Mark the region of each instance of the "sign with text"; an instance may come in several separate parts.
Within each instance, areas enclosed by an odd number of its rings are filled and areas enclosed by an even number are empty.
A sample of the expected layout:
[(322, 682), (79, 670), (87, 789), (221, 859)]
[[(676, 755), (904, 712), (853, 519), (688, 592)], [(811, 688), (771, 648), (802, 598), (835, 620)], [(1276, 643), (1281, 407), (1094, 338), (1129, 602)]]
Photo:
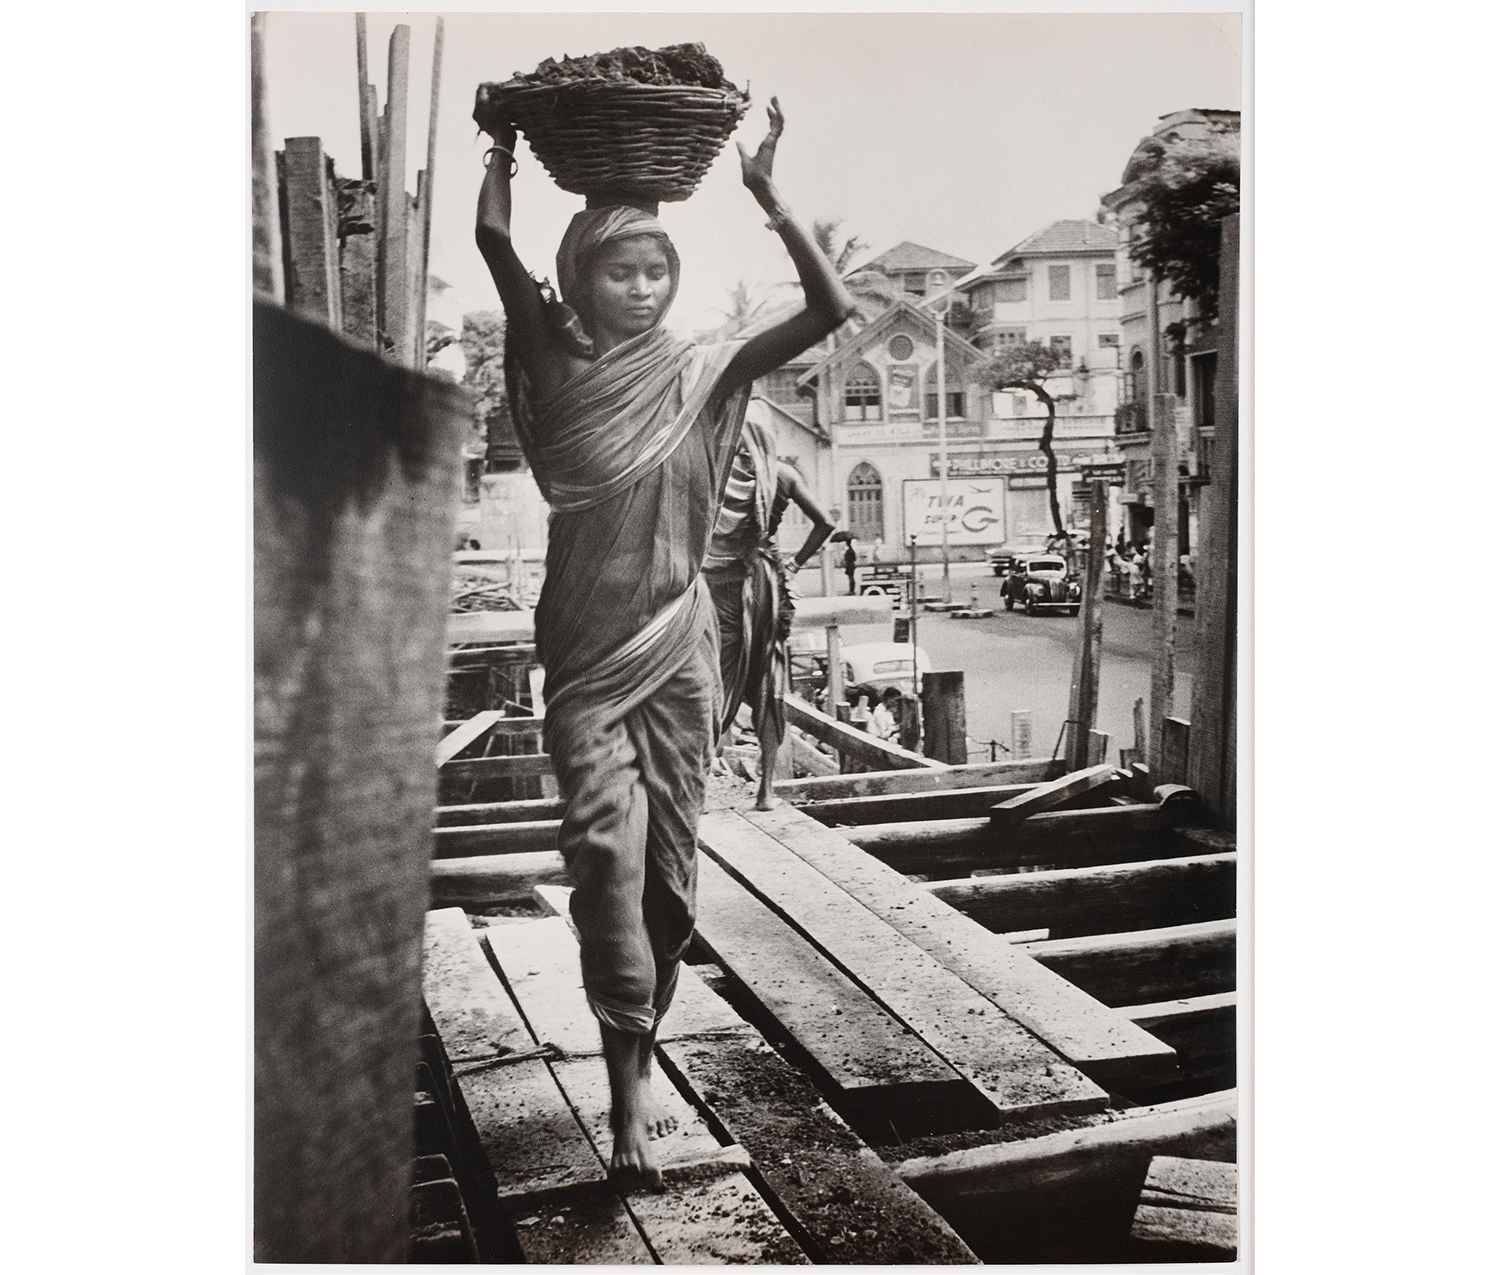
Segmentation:
[(873, 424), (842, 424), (838, 426), (838, 441), (841, 446), (866, 445), (918, 441), (922, 440), (922, 425), (918, 419), (913, 420)]
[(947, 526), (948, 545), (999, 543), (1005, 538), (1005, 483), (1003, 479), (975, 480), (949, 478), (945, 502), (938, 479), (910, 479), (903, 482), (904, 539), (907, 544), (915, 534), (919, 545), (939, 545), (943, 543), (943, 526)]
[[(949, 454), (949, 478), (1036, 473), (1046, 473), (1046, 457), (1038, 448), (1027, 449), (995, 454)], [(1117, 457), (1101, 451), (1079, 452), (1056, 449), (1056, 455), (1059, 472), (1067, 472), (1100, 466), (1109, 466), (1119, 462)], [(933, 452), (930, 456), (930, 471), (935, 478), (938, 474), (938, 456)]]

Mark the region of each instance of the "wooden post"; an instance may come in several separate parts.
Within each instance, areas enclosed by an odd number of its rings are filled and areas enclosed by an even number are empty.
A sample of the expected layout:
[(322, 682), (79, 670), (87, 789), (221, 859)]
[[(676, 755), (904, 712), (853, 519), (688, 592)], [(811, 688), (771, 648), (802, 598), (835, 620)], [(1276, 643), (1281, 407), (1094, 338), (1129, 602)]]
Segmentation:
[(1104, 763), (1107, 759), (1110, 737), (1107, 733), (1093, 729), (1088, 732), (1086, 764), (1090, 768)]
[(356, 16), (356, 44), (359, 99), (358, 106), (361, 136), (361, 155), (362, 177), (364, 181), (374, 181), (377, 173), (377, 103), (375, 86), (369, 81), (367, 43), (366, 15), (360, 11)]
[(251, 19), (251, 97), (253, 285), (257, 298), (282, 305), (285, 299), (276, 162), (266, 120), (264, 33), (267, 14), (255, 11)]
[(1099, 684), (1099, 667), (1102, 651), (1104, 553), (1108, 530), (1108, 492), (1104, 480), (1094, 480), (1091, 486), (1090, 545), (1085, 573), (1078, 641), (1072, 675), (1065, 753), (1069, 770), (1078, 770), (1088, 764), (1089, 736), (1097, 719)]
[(421, 218), (419, 251), (414, 302), (415, 309), (416, 367), (424, 370), (426, 366), (426, 307), (431, 237), (433, 185), (444, 32), (443, 18), (440, 14), (436, 19), (430, 93), (426, 164), (418, 179), (418, 202)]
[(286, 138), (282, 169), (286, 211), (287, 251), (291, 272), (287, 284), (287, 304), (294, 313), (342, 330), (341, 283), (339, 273), (336, 197), (330, 181), (331, 162), (324, 153), (320, 139), (315, 137)]
[(1189, 722), (1170, 716), (1161, 722), (1161, 751), (1159, 761), (1151, 767), (1152, 782), (1157, 785), (1186, 783), (1191, 733)]
[(968, 762), (964, 675), (961, 670), (934, 670), (923, 677), (921, 699), (924, 755), (949, 764), (962, 765)]
[(838, 706), (844, 704), (845, 696), (839, 627), (836, 623), (825, 626), (828, 665), (827, 684), (827, 694), (823, 709), (831, 716), (837, 716)]
[(1011, 754), (1013, 760), (1023, 760), (1032, 757), (1032, 710), (1012, 710), (1010, 715), (1011, 719)]
[(1153, 661), (1148, 763), (1155, 769), (1160, 760), (1162, 721), (1174, 714), (1175, 653), (1178, 557), (1177, 517), (1179, 500), (1178, 461), (1179, 450), (1174, 412), (1168, 412), (1168, 396), (1160, 391), (1160, 322), (1158, 301), (1159, 279), (1154, 273), (1147, 282), (1147, 312), (1151, 398), (1151, 455), (1154, 473), (1154, 509), (1151, 563), (1153, 600)]
[(409, 200), (405, 192), (409, 26), (397, 24), (390, 38), (387, 101), (380, 128), (379, 199), (382, 212), (379, 229), (381, 238), (378, 272), (378, 303), (383, 346), (398, 360), (410, 362), (410, 299), (407, 257)]
[(1204, 527), (1197, 560), (1198, 588), (1195, 604), (1198, 662), (1193, 684), (1192, 731), (1187, 784), (1197, 790), (1217, 825), (1232, 830), (1235, 826), (1236, 793), (1238, 430), (1237, 328), (1239, 219), (1237, 215), (1225, 219), (1221, 227), (1219, 311), (1214, 424), (1206, 515), (1200, 511), (1200, 525)]
[(255, 709), (254, 1259), (259, 1263), (404, 1263), (413, 1148), (413, 1087), (418, 1055), (420, 972), (436, 774), (433, 759), (442, 709), (446, 608), (459, 446), (471, 410), (467, 393), (455, 385), (415, 376), (280, 308), (257, 301), (254, 318), (254, 611)]
[(425, 367), (425, 344), (419, 319), (425, 312), (423, 297), (426, 276), (421, 257), (422, 213), (421, 206), (425, 185), (425, 173), (418, 172), (418, 196), (408, 199), (406, 259), (407, 267), (408, 327), (408, 346), (402, 361), (420, 371)]
[(338, 190), (339, 212), (339, 254), (343, 327), (344, 334), (358, 344), (373, 349), (376, 341), (376, 196), (374, 182), (351, 180), (340, 182)]

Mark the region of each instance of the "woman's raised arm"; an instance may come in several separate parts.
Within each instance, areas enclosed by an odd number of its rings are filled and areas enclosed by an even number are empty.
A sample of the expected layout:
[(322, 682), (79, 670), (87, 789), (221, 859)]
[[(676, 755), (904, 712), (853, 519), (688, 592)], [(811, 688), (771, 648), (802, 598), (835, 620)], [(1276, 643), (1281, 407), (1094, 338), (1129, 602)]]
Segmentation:
[(779, 324), (749, 339), (724, 372), (724, 389), (735, 390), (776, 369), (829, 334), (854, 313), (856, 307), (826, 255), (817, 246), (809, 233), (792, 218), (771, 179), (775, 148), (784, 127), (784, 117), (774, 96), (768, 109), (771, 129), (753, 157), (740, 146), (743, 182), (769, 217), (769, 223), (781, 236), (800, 278), (806, 303), (805, 309)]
[(540, 387), (553, 381), (551, 340), (543, 315), (542, 303), (537, 287), (515, 253), (510, 232), (511, 198), (510, 184), (516, 140), (515, 128), (508, 127), (494, 136), (495, 145), (486, 155), (487, 164), (478, 202), (475, 239), (499, 293), (507, 318), (506, 340), (515, 342), (514, 348), (529, 379)]

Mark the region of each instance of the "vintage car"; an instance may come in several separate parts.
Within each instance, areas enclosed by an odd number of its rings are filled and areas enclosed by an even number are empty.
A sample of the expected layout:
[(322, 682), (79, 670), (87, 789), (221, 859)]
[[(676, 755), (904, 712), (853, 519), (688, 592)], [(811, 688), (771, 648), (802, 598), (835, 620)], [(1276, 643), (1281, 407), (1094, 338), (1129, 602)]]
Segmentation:
[(1065, 609), (1069, 615), (1077, 615), (1081, 606), (1081, 586), (1076, 576), (1070, 573), (1066, 558), (1054, 553), (1029, 553), (1016, 556), (1000, 587), (1005, 607), (1009, 611), (1020, 601), (1029, 616), (1045, 609)]
[[(906, 695), (912, 692), (913, 655), (910, 643), (871, 642), (847, 645), (842, 648), (843, 676), (846, 700), (854, 704), (862, 694), (872, 703), (889, 686), (895, 686)], [(824, 633), (795, 630), (789, 641), (790, 672), (793, 691), (814, 703), (820, 703), (826, 691), (827, 661)], [(926, 650), (919, 646), (916, 651), (916, 666), (919, 673), (931, 672), (932, 665)]]

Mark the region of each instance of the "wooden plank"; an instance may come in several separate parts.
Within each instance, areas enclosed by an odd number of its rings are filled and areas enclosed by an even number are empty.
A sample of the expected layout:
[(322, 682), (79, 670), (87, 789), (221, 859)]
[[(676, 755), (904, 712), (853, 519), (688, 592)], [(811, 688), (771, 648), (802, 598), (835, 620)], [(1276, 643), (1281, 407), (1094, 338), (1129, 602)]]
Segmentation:
[[(479, 1052), (500, 1032), (501, 1008), (495, 992), (508, 1004), (509, 999), (479, 947), (479, 937), (471, 928), (466, 936), (458, 926), (463, 914), (453, 908), (432, 915), (424, 986), (433, 1020), (454, 1064), (454, 1075), (496, 1180), (500, 1196), (542, 1195), (603, 1185), (605, 1170), (542, 1059), (533, 1058), (512, 1062), (486, 1060)], [(507, 1031), (492, 1054), (527, 1054), (537, 1044), (511, 1011), (509, 1017), (515, 1029)]]
[(1129, 1236), (1143, 1260), (1232, 1261), (1238, 1252), (1237, 1198), (1238, 1194), (1237, 1169), (1234, 1164), (1159, 1155), (1151, 1160)]
[(886, 919), (893, 929), (918, 946), (1097, 1082), (1111, 1087), (1156, 1080), (1173, 1073), (1173, 1051), (1144, 1031), (1124, 1021), (1067, 981), (869, 856), (851, 854), (844, 838), (784, 808), (769, 812), (755, 812), (749, 819), (856, 899)]
[(1061, 868), (1190, 855), (1199, 851), (1173, 841), (1167, 834), (1189, 812), (1155, 804), (1043, 813), (1012, 827), (996, 828), (986, 819), (942, 820), (919, 823), (876, 824), (849, 828), (845, 833), (851, 841), (902, 873), (923, 873), (933, 878), (956, 877), (970, 872), (1038, 865)]
[(1114, 1006), (1227, 991), (1234, 987), (1236, 922), (1230, 919), (1125, 933), (1053, 940), (1021, 945), (1023, 950), (1106, 1004)]
[(1237, 1070), (1236, 992), (1227, 992), (1117, 1008), (1115, 1012), (1129, 1019), (1177, 1051), (1181, 1083), (1199, 1088), (1222, 1088), (1234, 1084)]
[(343, 333), (358, 345), (375, 349), (377, 327), (376, 286), (376, 194), (373, 181), (342, 181), (338, 188), (339, 218), (339, 278)]
[(1187, 777), (1191, 729), (1188, 721), (1175, 717), (1168, 717), (1160, 723), (1161, 755), (1160, 765), (1152, 768), (1153, 781), (1156, 785), (1169, 784), (1184, 784)]
[[(1028, 1115), (1100, 1109), (1108, 1095), (951, 970), (786, 846), (764, 825), (732, 812), (711, 812), (700, 820), (699, 836), (704, 852), (746, 881), (850, 977), (980, 1091), (1002, 1121)], [(836, 836), (794, 811), (786, 811), (773, 828), (799, 823), (819, 837)]]
[(467, 826), (513, 822), (532, 822), (549, 819), (561, 819), (564, 804), (558, 799), (524, 799), (515, 801), (448, 805), (434, 807), (434, 824), (439, 827)]
[(1110, 739), (1109, 734), (1092, 728), (1088, 733), (1087, 747), (1085, 765), (1090, 767), (1102, 764), (1108, 755)]
[(551, 757), (546, 754), (521, 754), (515, 755), (452, 760), (442, 765), (441, 779), (472, 781), (533, 776), (553, 776)]
[(1046, 927), (1054, 940), (1078, 935), (1140, 930), (1233, 917), (1236, 898), (1236, 854), (1230, 853), (1091, 867), (940, 881), (925, 884), (932, 894), (996, 933)]
[(646, 1233), (659, 1262), (665, 1265), (807, 1265), (810, 1261), (742, 1172), (709, 1180), (677, 1185), (665, 1193), (632, 1195), (629, 1206)]
[(432, 861), (429, 882), (432, 907), (458, 907), (477, 908), (528, 903), (533, 897), (534, 887), (539, 884), (562, 884), (569, 878), (561, 855), (553, 851), (528, 854), (489, 855)]
[(844, 799), (871, 796), (888, 796), (946, 791), (966, 788), (1047, 782), (1063, 774), (1062, 762), (1049, 760), (977, 763), (940, 769), (928, 768), (876, 772), (825, 779), (817, 778), (802, 779), (776, 784), (777, 794), (794, 803)]
[(784, 697), (787, 721), (819, 741), (836, 749), (843, 760), (855, 760), (880, 769), (893, 770), (917, 767), (941, 768), (945, 764), (898, 747), (828, 716), (797, 696), (789, 694)]
[(251, 119), (253, 286), (256, 297), (273, 305), (283, 305), (285, 295), (282, 257), (280, 205), (274, 148), (270, 137), (266, 98), (264, 38), (266, 15), (263, 11), (251, 14)]
[(1116, 774), (1114, 767), (1104, 764), (1066, 774), (1051, 782), (1037, 785), (1027, 792), (1008, 799), (993, 808), (990, 815), (991, 823), (997, 826), (1009, 826), (1020, 822), (1035, 814), (1046, 811), (1112, 780)]
[(429, 911), (425, 919), (422, 976), (424, 997), (450, 1062), (456, 1067), (468, 1062), (494, 1058), (509, 1053), (530, 1051), (534, 1044), (480, 948), (479, 937), (461, 908), (452, 907)]
[[(834, 776), (840, 773), (838, 761), (817, 749), (810, 740), (794, 727), (789, 726), (787, 734), (787, 749), (797, 767), (815, 777)], [(803, 782), (795, 779), (787, 781), (777, 781), (775, 786), (779, 788), (781, 782)]]
[(387, 104), (381, 120), (382, 154), (380, 168), (381, 243), (377, 276), (381, 338), (386, 350), (402, 363), (409, 363), (410, 323), (407, 253), (409, 201), (404, 188), (406, 169), (407, 100), (410, 28), (400, 23), (393, 29), (388, 48)]
[(991, 1207), (1007, 1199), (1025, 1201), (1045, 1191), (1076, 1190), (1084, 1184), (1134, 1180), (1143, 1183), (1151, 1158), (1159, 1153), (1231, 1160), (1235, 1157), (1237, 1094), (1233, 1090), (1121, 1112), (1118, 1118), (1095, 1127), (904, 1161), (896, 1167), (901, 1178), (942, 1211), (961, 1201)]
[(809, 1255), (822, 1264), (958, 1264), (978, 1261), (947, 1223), (895, 1175), (824, 1102), (807, 1077), (778, 1056), (751, 1028), (743, 1031), (669, 1040), (657, 1049), (666, 1067), (695, 1092), (721, 1126), (750, 1153), (761, 1179), (784, 1213), (797, 1223)]
[(453, 730), (441, 740), (436, 751), (436, 762), (440, 767), (453, 758), (462, 750), (475, 742), (504, 717), (504, 712), (493, 710), (480, 713), (469, 719), (461, 726)]
[(938, 792), (858, 797), (799, 803), (796, 809), (828, 826), (966, 818), (987, 818), (990, 810), (1000, 802), (1030, 790), (1034, 785), (1008, 784), (995, 786), (952, 789)]
[(508, 1208), (526, 1263), (556, 1265), (656, 1265), (633, 1217), (620, 1198), (610, 1193), (569, 1199), (545, 1201), (518, 1199), (509, 1202)]
[(943, 1111), (968, 1100), (968, 1086), (955, 1070), (886, 1011), (758, 899), (729, 877), (715, 860), (699, 857), (697, 936), (702, 944), (783, 1027), (854, 1110), (923, 1117), (920, 1107)]
[[(806, 1076), (783, 1060), (725, 1001), (706, 986), (692, 966), (683, 965), (675, 1002), (662, 1023), (656, 1058), (683, 1092), (690, 1092), (734, 1142), (744, 1147), (783, 1214), (795, 1218), (815, 1260), (841, 1263), (973, 1263), (976, 1259), (948, 1225), (893, 1173), (826, 1104)], [(569, 890), (543, 888), (537, 892), (560, 917), (566, 916)], [(555, 927), (542, 951), (555, 960), (555, 952), (572, 946)]]
[(961, 670), (933, 670), (923, 676), (921, 696), (923, 751), (927, 756), (950, 765), (962, 765), (968, 762), (964, 675)]
[(494, 855), (544, 853), (555, 850), (560, 819), (487, 825), (440, 827), (433, 830), (433, 857), (439, 860), (477, 855)]
[(338, 258), (336, 201), (329, 180), (329, 163), (318, 137), (286, 138), (282, 171), (285, 198), (287, 241), (286, 258), (291, 267), (287, 285), (287, 305), (296, 315), (342, 330), (342, 308)]

